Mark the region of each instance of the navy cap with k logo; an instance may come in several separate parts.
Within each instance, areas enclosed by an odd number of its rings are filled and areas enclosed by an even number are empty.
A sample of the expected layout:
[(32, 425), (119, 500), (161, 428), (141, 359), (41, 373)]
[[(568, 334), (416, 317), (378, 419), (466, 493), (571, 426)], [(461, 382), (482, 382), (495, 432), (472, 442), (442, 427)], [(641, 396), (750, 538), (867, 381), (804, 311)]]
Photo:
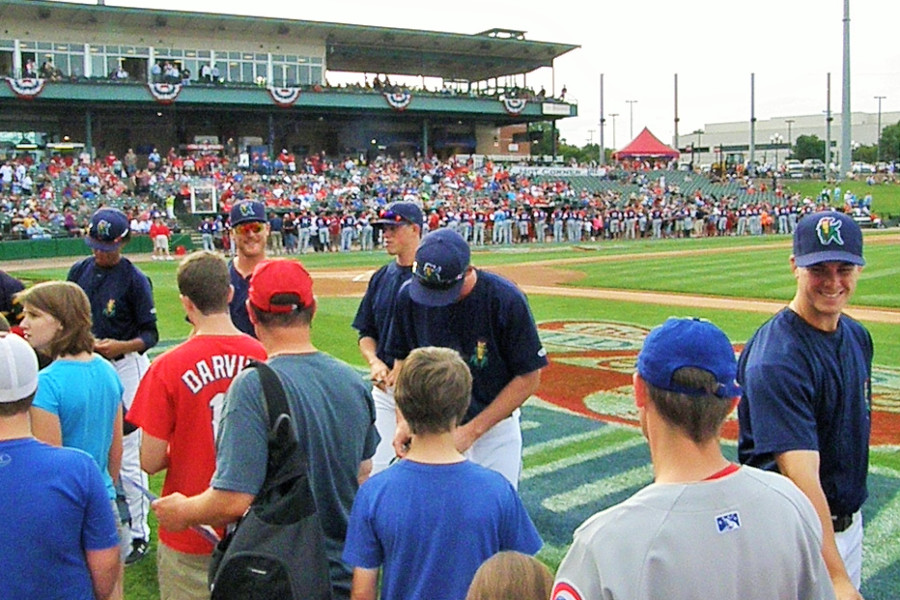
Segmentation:
[(797, 266), (806, 267), (825, 262), (844, 262), (862, 266), (866, 264), (863, 255), (863, 237), (859, 225), (848, 215), (834, 211), (812, 213), (806, 216), (798, 223), (793, 240), (793, 252)]

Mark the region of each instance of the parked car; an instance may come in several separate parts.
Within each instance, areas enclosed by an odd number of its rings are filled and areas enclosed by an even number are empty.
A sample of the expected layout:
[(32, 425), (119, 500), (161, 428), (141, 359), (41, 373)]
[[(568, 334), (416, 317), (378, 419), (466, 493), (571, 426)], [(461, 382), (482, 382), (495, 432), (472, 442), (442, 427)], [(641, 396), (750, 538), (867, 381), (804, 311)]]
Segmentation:
[(803, 168), (807, 173), (814, 174), (819, 174), (825, 172), (825, 165), (823, 161), (818, 159), (805, 159), (802, 164), (803, 164)]
[(803, 178), (806, 174), (803, 165), (799, 160), (793, 159), (786, 159), (783, 164), (783, 171), (786, 177), (793, 178)]
[(851, 163), (851, 171), (856, 174), (874, 174), (876, 171), (875, 166), (868, 163), (860, 162), (859, 161)]

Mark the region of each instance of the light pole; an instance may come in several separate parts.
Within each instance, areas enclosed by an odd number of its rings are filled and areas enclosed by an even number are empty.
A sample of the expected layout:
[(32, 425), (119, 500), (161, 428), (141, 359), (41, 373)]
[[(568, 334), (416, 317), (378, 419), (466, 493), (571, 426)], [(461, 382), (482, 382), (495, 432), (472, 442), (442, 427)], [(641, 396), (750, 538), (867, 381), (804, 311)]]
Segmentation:
[(774, 169), (777, 173), (778, 167), (778, 147), (782, 144), (784, 140), (780, 133), (776, 133), (770, 136), (770, 142), (774, 149), (775, 154), (774, 163)]
[(881, 138), (882, 134), (881, 125), (882, 100), (886, 98), (886, 96), (877, 96), (873, 97), (878, 101), (877, 133), (876, 138), (876, 171), (878, 167), (877, 163), (882, 162), (880, 161), (881, 153), (880, 155), (881, 147)]
[(793, 156), (792, 139), (792, 125), (795, 121), (792, 119), (788, 119), (784, 121), (788, 126), (788, 146), (789, 156)]
[(610, 113), (609, 117), (610, 116), (612, 120), (612, 145), (613, 149), (617, 149), (616, 140), (616, 135), (615, 120), (619, 113)]
[(629, 125), (629, 135), (631, 140), (635, 139), (634, 138), (633, 133), (633, 107), (639, 100), (625, 100), (629, 105), (630, 116)]
[[(693, 164), (694, 155), (700, 147), (701, 143), (701, 137), (704, 132), (701, 128), (696, 130), (691, 133), (697, 135), (697, 144), (692, 153), (692, 162)], [(699, 164), (699, 159), (698, 162)]]

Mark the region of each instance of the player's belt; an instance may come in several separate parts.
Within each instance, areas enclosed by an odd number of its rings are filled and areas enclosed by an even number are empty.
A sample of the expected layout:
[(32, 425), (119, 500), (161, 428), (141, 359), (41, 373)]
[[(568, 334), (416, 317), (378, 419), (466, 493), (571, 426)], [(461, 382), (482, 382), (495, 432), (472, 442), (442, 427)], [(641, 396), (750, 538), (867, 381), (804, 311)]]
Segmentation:
[(833, 515), (832, 517), (833, 527), (835, 532), (838, 533), (842, 532), (846, 530), (851, 526), (853, 519), (853, 515), (851, 514), (849, 515)]

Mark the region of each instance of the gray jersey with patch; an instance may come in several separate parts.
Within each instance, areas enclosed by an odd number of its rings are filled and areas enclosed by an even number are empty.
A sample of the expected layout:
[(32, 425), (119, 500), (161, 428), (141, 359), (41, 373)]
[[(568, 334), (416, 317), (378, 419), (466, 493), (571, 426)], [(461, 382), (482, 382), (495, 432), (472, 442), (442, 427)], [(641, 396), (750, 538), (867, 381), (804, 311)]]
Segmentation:
[(821, 554), (822, 527), (808, 498), (786, 477), (744, 466), (734, 474), (719, 479), (688, 484), (652, 484), (620, 504), (592, 516), (575, 531), (574, 542), (557, 573), (552, 600), (647, 600), (663, 598), (670, 600), (694, 600), (700, 598), (723, 600), (832, 600), (835, 594)]

